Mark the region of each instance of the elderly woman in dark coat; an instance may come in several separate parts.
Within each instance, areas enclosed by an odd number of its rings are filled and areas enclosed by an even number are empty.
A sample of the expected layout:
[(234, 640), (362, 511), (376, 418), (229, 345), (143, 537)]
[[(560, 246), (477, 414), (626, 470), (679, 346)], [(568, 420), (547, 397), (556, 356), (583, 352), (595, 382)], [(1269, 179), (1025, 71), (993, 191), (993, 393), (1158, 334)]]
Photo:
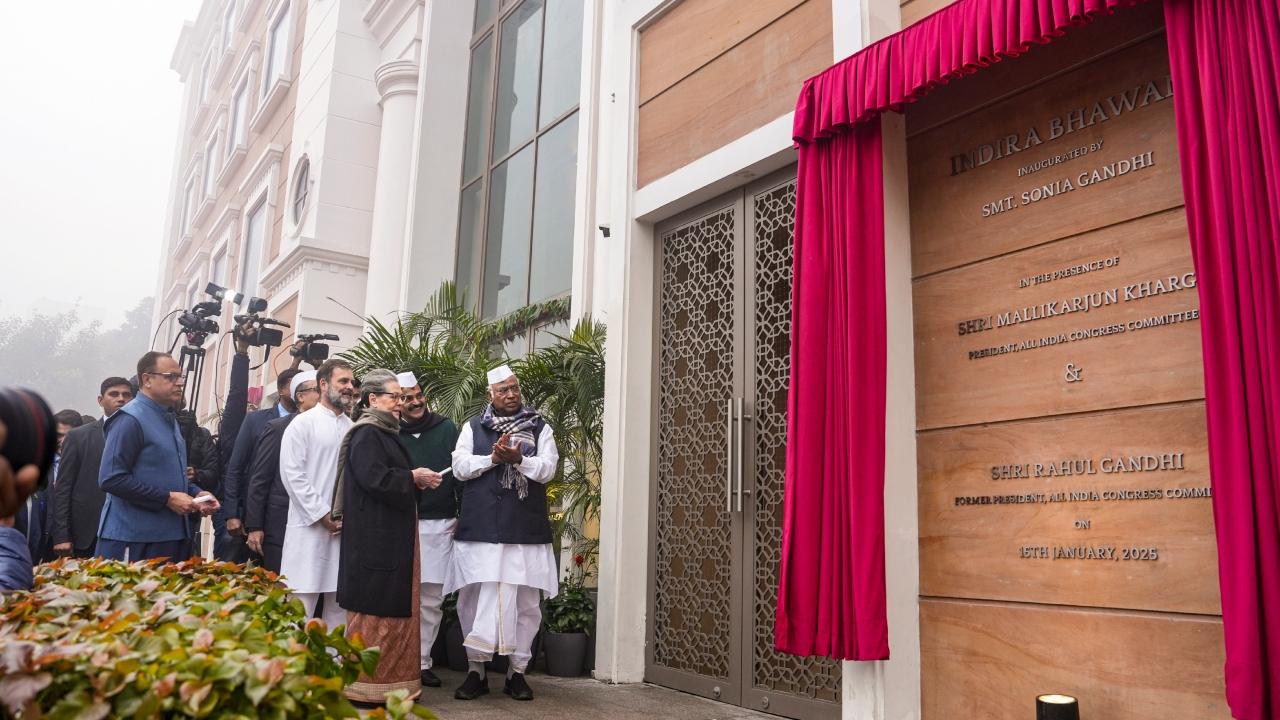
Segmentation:
[(360, 391), (361, 414), (344, 440), (339, 456), (338, 479), (334, 501), (334, 516), (343, 519), (337, 595), (339, 604), (348, 611), (348, 635), (360, 634), (367, 646), (381, 648), (381, 659), (374, 677), (362, 676), (345, 691), (351, 701), (382, 704), (390, 692), (404, 688), (412, 698), (421, 693), (419, 669), (417, 490), (439, 482), (438, 474), (423, 468), (413, 469), (407, 452), (398, 440), (400, 387), (391, 371), (380, 369), (369, 372), (362, 380)]

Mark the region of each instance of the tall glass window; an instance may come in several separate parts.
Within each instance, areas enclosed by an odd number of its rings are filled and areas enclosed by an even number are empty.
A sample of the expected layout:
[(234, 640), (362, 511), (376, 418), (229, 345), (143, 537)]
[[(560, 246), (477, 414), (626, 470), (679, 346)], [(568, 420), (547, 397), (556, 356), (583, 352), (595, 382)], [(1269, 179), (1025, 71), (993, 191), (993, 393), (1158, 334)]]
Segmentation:
[(246, 78), (237, 89), (233, 101), (233, 106), (231, 114), (231, 124), (228, 136), (227, 151), (230, 155), (237, 147), (246, 145), (248, 104), (248, 81)]
[(248, 213), (245, 232), (244, 251), (241, 262), (240, 286), (238, 290), (248, 296), (259, 296), (259, 276), (261, 255), (265, 244), (266, 226), (266, 200), (264, 196)]
[(262, 90), (263, 94), (267, 93), (279, 76), (283, 75), (286, 62), (286, 54), (289, 50), (290, 26), (290, 6), (286, 5), (272, 23), (269, 33), (269, 43), (265, 58), (265, 65), (263, 75), (264, 82)]
[(211, 270), (210, 282), (223, 286), (227, 285), (227, 267), (228, 259), (227, 250), (225, 249), (218, 254), (213, 263)]
[(531, 303), (568, 294), (571, 283), (582, 34), (582, 0), (524, 0), (499, 4), (496, 0), (477, 0), (471, 55), (465, 143), (460, 196), (460, 214), (456, 276), (458, 285), (486, 318), (498, 317)]
[(210, 139), (206, 149), (204, 160), (203, 177), (203, 193), (204, 197), (213, 197), (216, 188), (215, 175), (217, 167), (217, 137), (216, 135)]
[(227, 5), (224, 11), (221, 33), (222, 50), (225, 50), (231, 47), (234, 35), (237, 18), (237, 4), (238, 0), (228, 0)]

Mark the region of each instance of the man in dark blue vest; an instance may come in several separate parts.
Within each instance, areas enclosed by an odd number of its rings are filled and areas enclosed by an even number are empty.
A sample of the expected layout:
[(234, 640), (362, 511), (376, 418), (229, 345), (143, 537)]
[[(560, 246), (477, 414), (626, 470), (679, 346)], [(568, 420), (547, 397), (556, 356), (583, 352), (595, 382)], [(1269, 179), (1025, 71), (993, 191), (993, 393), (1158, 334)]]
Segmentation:
[(533, 408), (523, 406), (518, 378), (505, 365), (488, 372), (490, 403), (482, 415), (463, 425), (451, 460), (454, 477), (463, 484), (461, 514), (456, 528), (449, 575), (444, 592), (459, 591), (457, 606), (469, 662), (469, 673), (454, 697), (467, 701), (489, 692), (484, 663), (495, 655), (507, 655), (510, 661), (504, 692), (518, 700), (531, 700), (534, 696), (523, 675), (531, 658), (531, 645), (541, 621), (540, 595), (555, 596), (559, 586), (544, 484), (555, 476), (559, 459), (553, 431)]
[(139, 394), (106, 422), (105, 441), (98, 482), (106, 496), (99, 522), (97, 556), (130, 561), (166, 557), (176, 560), (186, 559), (190, 552), (187, 516), (193, 513), (210, 515), (220, 507), (216, 498), (187, 479), (187, 454), (174, 409), (182, 404), (184, 381), (179, 363), (167, 353), (149, 352), (137, 362)]

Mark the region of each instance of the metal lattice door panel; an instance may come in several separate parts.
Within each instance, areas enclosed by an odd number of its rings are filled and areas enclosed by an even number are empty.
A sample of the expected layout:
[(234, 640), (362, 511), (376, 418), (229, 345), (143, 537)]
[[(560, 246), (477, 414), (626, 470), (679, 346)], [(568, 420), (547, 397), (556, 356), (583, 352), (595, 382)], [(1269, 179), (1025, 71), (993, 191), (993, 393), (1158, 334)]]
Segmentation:
[(828, 658), (795, 656), (774, 651), (774, 630), (781, 552), (790, 349), (790, 330), (795, 197), (796, 184), (793, 178), (749, 192), (747, 200), (752, 304), (749, 316), (751, 342), (747, 395), (753, 397), (754, 421), (750, 493), (746, 567), (750, 568), (748, 666), (744, 671), (747, 682), (742, 705), (795, 717), (838, 717), (841, 687), (841, 663)]
[(784, 485), (787, 394), (790, 362), (791, 275), (795, 200), (794, 170), (730, 194), (671, 221), (656, 232), (661, 255), (658, 270), (654, 465), (649, 636), (646, 671), (647, 680), (743, 706), (798, 718), (828, 718), (839, 716), (840, 664), (825, 658), (798, 658), (773, 651)]
[(657, 456), (655, 486), (652, 611), (649, 677), (694, 693), (737, 701), (739, 666), (737, 563), (741, 545), (728, 504), (726, 481), (731, 456), (724, 437), (728, 413), (724, 401), (735, 393), (735, 349), (740, 332), (737, 326), (738, 242), (741, 235), (741, 206), (737, 202), (708, 210), (660, 235), (662, 252), (658, 358)]

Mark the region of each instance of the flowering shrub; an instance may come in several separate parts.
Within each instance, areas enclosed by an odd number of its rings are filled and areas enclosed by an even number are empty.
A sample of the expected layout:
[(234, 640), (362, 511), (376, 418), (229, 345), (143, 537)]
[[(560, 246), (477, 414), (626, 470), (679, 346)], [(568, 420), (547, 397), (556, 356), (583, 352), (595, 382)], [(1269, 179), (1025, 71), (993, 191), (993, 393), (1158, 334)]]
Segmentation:
[[(38, 567), (33, 591), (0, 594), (0, 702), (10, 715), (23, 718), (99, 718), (112, 717), (283, 718), (360, 717), (343, 695), (343, 688), (363, 671), (372, 675), (378, 663), (378, 649), (364, 647), (359, 637), (345, 638), (341, 628), (330, 630), (320, 620), (303, 621), (303, 608), (267, 570), (193, 560), (174, 564), (69, 559)], [(370, 715), (399, 717), (431, 715), (399, 696)]]
[(547, 599), (544, 603), (544, 623), (549, 631), (560, 633), (591, 633), (595, 623), (595, 608), (589, 593), (585, 586), (585, 582), (590, 573), (587, 563), (587, 557), (580, 552), (572, 557), (573, 565), (566, 580), (561, 583), (560, 591), (555, 597)]

